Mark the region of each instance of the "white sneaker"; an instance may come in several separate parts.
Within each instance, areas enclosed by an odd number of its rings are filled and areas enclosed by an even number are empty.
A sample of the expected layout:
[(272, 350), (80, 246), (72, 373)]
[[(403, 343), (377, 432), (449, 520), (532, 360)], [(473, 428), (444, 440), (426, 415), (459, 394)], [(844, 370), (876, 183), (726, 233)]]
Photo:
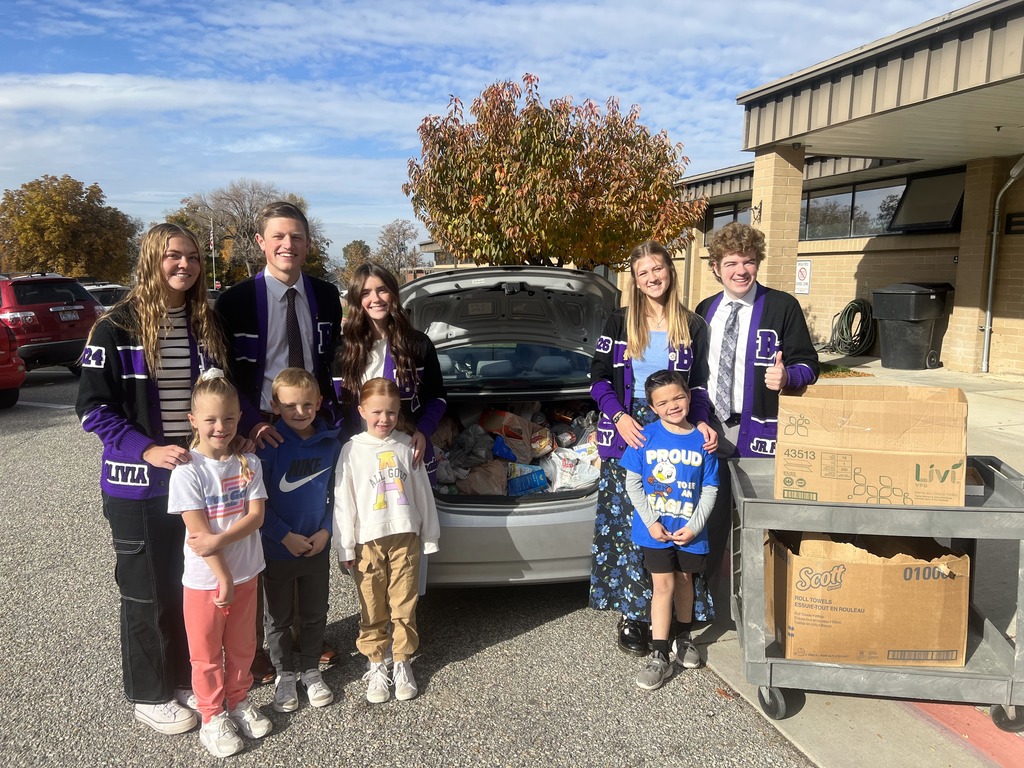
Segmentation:
[(233, 724), (226, 712), (221, 712), (203, 724), (200, 730), (200, 741), (213, 756), (222, 758), (236, 754), (244, 748), (244, 744), (235, 731)]
[(197, 699), (193, 690), (191, 689), (176, 689), (174, 695), (175, 700), (182, 706), (194, 711), (198, 711), (198, 706)]
[(184, 733), (195, 727), (197, 721), (195, 713), (179, 704), (177, 700), (172, 700), (159, 704), (149, 704), (135, 703), (134, 708), (135, 718), (161, 733), (170, 735)]
[(229, 714), (229, 718), (244, 735), (252, 739), (260, 739), (272, 731), (273, 724), (247, 697), (235, 707)]
[(334, 701), (334, 694), (323, 680), (321, 673), (318, 669), (309, 669), (301, 675), (301, 684), (305, 688), (309, 702), (313, 707), (323, 707), (328, 705)]
[(370, 668), (364, 675), (362, 679), (367, 682), (367, 689), (366, 698), (369, 703), (383, 703), (389, 700), (390, 696), (390, 687), (391, 681), (387, 673), (386, 665), (382, 662), (371, 663)]
[(293, 712), (297, 709), (299, 704), (296, 689), (296, 674), (293, 672), (282, 672), (277, 678), (274, 698), (273, 703), (273, 709), (278, 712), (285, 713)]
[(395, 688), (395, 693), (396, 699), (404, 701), (412, 699), (416, 697), (418, 693), (418, 688), (409, 661), (395, 663), (393, 677)]

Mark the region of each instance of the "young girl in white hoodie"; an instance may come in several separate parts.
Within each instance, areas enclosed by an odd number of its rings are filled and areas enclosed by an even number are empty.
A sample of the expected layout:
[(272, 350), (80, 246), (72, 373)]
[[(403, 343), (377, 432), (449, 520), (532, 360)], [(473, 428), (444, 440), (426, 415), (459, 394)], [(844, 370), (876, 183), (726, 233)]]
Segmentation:
[(343, 447), (336, 476), (334, 541), (343, 565), (352, 571), (359, 596), (361, 613), (357, 649), (369, 659), (370, 667), (364, 678), (368, 685), (366, 699), (373, 704), (389, 700), (391, 680), (384, 660), (388, 644), (393, 645), (395, 697), (400, 700), (414, 699), (418, 691), (409, 661), (419, 646), (415, 615), (421, 554), (438, 552), (439, 524), (428, 476), (422, 463), (414, 468), (412, 438), (397, 429), (401, 401), (397, 385), (385, 377), (367, 380), (360, 389), (358, 412), (366, 424), (366, 431), (356, 435)]

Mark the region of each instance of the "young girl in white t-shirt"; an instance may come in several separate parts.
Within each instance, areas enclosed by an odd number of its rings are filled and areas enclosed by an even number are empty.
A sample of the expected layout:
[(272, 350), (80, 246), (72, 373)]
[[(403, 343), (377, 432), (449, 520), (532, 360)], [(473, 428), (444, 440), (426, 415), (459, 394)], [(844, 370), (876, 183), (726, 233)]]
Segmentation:
[(226, 757), (244, 748), (236, 729), (250, 738), (261, 738), (272, 730), (272, 722), (247, 699), (253, 678), (249, 670), (256, 650), (255, 628), (258, 575), (265, 566), (259, 531), (263, 521), (266, 495), (260, 462), (255, 455), (232, 451), (231, 444), (235, 437), (240, 413), (238, 394), (220, 370), (212, 369), (203, 374), (193, 390), (189, 418), (193, 431), (191, 461), (175, 468), (170, 479), (168, 512), (181, 514), (188, 532), (184, 553), (184, 616), (192, 667), (192, 682), (197, 708), (203, 720), (199, 738), (213, 756)]

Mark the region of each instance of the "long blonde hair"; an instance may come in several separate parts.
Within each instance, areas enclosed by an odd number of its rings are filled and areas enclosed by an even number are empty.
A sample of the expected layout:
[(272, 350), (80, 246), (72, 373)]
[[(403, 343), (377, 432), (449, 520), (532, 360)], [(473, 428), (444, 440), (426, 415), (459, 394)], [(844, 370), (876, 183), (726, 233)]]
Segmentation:
[[(202, 397), (210, 396), (233, 402), (237, 410), (241, 411), (238, 392), (220, 369), (212, 368), (204, 372), (200, 377), (192, 391), (190, 407), (193, 414), (196, 410), (197, 402)], [(254, 473), (245, 454), (237, 450), (233, 450), (232, 455), (238, 459), (241, 465), (243, 479), (247, 484), (252, 478)], [(190, 448), (194, 449), (198, 446), (200, 441), (197, 428), (193, 427)]]
[[(160, 367), (161, 359), (159, 344), (160, 332), (169, 326), (168, 311), (162, 264), (170, 239), (177, 237), (187, 238), (195, 247), (198, 253), (204, 253), (196, 235), (187, 228), (171, 223), (163, 223), (154, 226), (143, 236), (132, 289), (115, 307), (130, 303), (135, 311), (134, 326), (123, 328), (138, 338), (141, 343), (147, 367), (152, 375)], [(185, 295), (186, 311), (190, 321), (191, 332), (196, 342), (204, 346), (208, 355), (222, 366), (227, 360), (227, 346), (214, 314), (208, 306), (205, 267), (201, 260), (201, 275)], [(110, 321), (112, 313), (108, 313), (101, 321)]]
[(635, 247), (630, 256), (631, 287), (629, 309), (627, 316), (627, 344), (626, 357), (633, 359), (642, 359), (649, 342), (647, 297), (640, 289), (637, 283), (635, 269), (637, 262), (646, 257), (653, 257), (661, 260), (667, 271), (669, 282), (665, 309), (669, 347), (673, 349), (680, 347), (689, 348), (692, 342), (689, 325), (693, 314), (680, 300), (676, 276), (669, 251), (660, 242), (649, 240)]

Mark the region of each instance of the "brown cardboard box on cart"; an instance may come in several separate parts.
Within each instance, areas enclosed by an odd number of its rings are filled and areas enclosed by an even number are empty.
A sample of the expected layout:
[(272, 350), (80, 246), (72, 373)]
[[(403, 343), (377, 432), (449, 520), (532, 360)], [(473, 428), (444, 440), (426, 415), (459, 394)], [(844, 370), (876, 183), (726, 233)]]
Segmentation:
[(781, 395), (780, 400), (775, 466), (775, 498), (846, 503), (933, 506), (963, 506), (965, 502), (967, 399), (961, 389), (927, 387), (836, 385), (809, 386), (801, 395)]
[(766, 617), (770, 631), (782, 647), (785, 658), (820, 662), (892, 666), (963, 667), (965, 660), (969, 594), (969, 557), (956, 554), (929, 539), (890, 537), (857, 537), (866, 547), (832, 541), (827, 534), (769, 534), (765, 546)]

